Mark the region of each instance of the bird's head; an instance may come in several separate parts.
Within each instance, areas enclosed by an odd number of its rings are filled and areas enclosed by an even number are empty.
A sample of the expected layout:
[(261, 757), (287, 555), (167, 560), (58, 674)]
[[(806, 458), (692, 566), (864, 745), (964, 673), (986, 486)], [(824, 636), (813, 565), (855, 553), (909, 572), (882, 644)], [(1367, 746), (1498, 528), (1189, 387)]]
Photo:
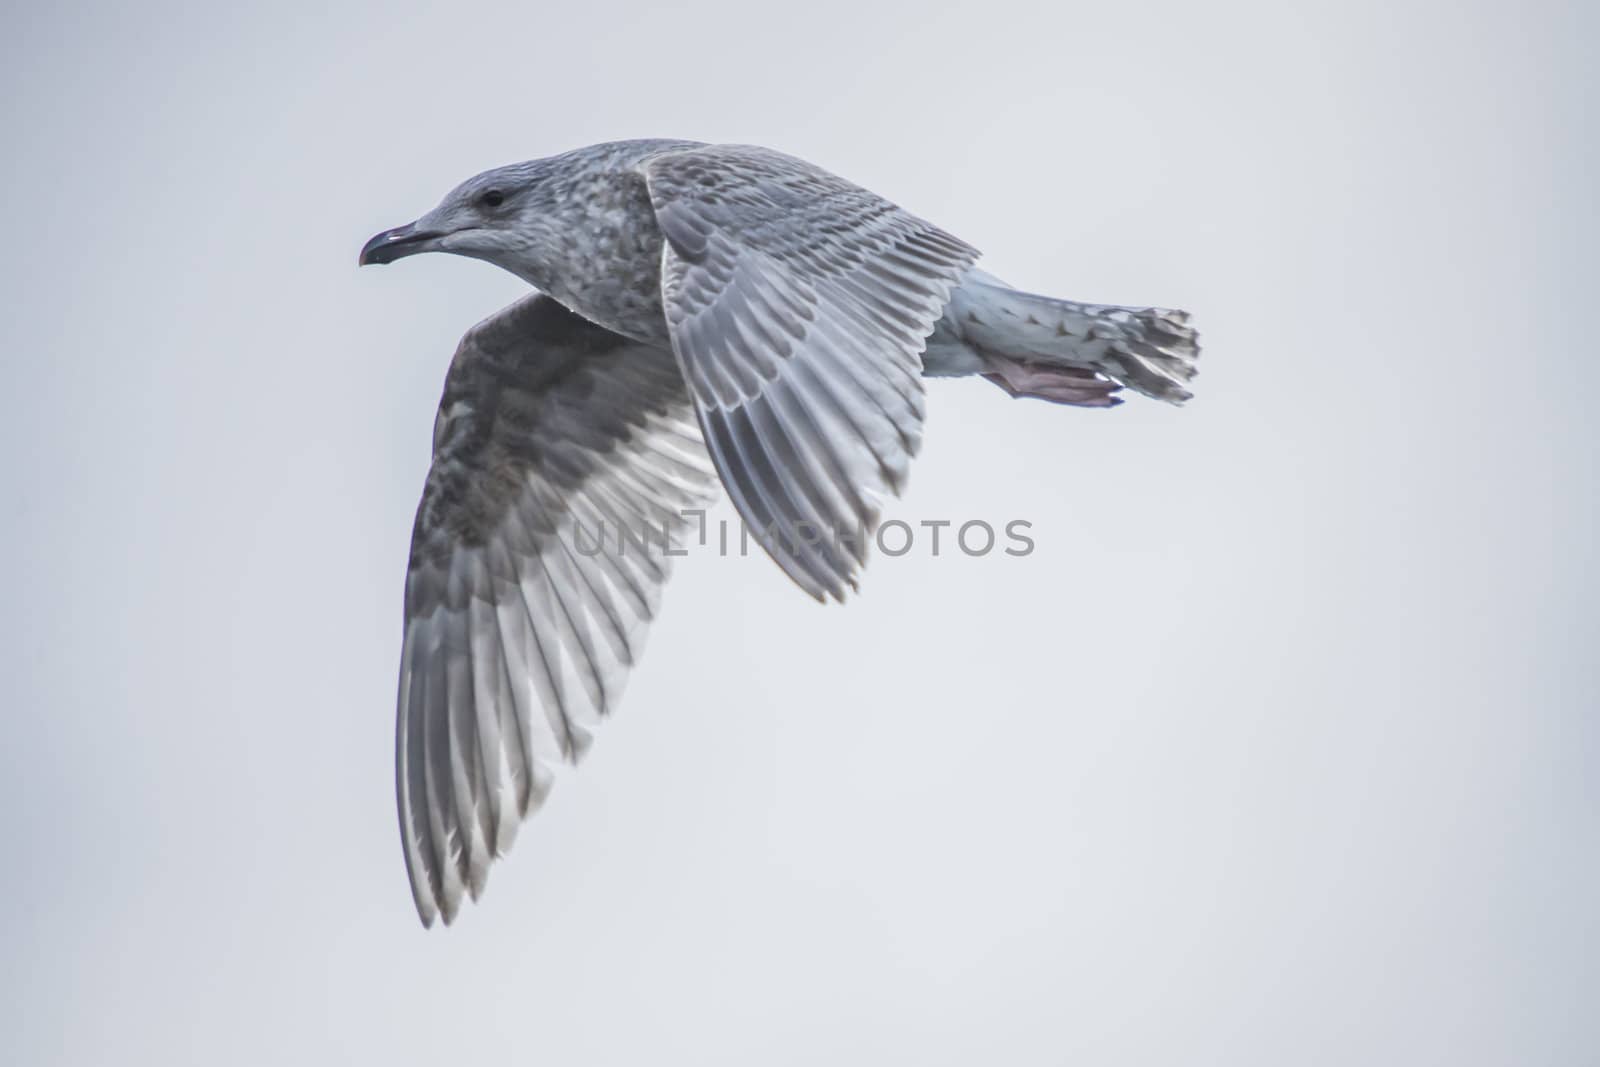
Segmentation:
[(433, 209), (411, 223), (375, 234), (361, 249), (359, 264), (383, 264), (424, 252), (444, 252), (485, 260), (519, 274), (539, 231), (538, 221), (544, 213), (537, 201), (541, 185), (541, 168), (537, 161), (496, 168), (478, 175), (457, 186)]

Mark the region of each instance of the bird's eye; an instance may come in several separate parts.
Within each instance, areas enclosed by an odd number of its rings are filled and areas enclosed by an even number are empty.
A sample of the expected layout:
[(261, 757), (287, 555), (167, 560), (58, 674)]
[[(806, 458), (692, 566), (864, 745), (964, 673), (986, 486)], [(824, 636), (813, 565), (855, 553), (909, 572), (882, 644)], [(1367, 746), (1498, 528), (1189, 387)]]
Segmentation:
[(505, 202), (505, 196), (504, 192), (498, 189), (491, 189), (482, 193), (479, 198), (479, 203), (483, 206), (490, 208), (498, 208)]

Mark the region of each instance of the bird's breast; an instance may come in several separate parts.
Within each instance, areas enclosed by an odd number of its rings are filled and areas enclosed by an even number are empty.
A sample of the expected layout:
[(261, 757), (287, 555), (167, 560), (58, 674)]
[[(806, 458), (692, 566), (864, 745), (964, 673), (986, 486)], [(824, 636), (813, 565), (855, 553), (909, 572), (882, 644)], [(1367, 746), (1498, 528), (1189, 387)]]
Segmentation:
[(659, 287), (663, 241), (642, 177), (630, 172), (597, 175), (586, 190), (572, 190), (558, 209), (566, 216), (558, 230), (558, 242), (545, 291), (588, 319), (618, 333), (643, 342), (665, 344), (668, 340)]

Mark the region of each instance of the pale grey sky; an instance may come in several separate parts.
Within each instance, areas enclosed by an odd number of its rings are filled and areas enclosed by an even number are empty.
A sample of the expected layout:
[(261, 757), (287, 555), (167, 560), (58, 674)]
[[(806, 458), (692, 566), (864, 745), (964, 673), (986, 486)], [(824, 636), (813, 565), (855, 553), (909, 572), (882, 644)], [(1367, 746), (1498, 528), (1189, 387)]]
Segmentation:
[[(0, 647), (14, 687), (0, 767), (7, 873), (0, 889), (0, 1032), (17, 1064), (362, 1063), (1576, 1065), (1600, 1061), (1597, 821), (1594, 396), (1592, 143), (1579, 143), (1596, 18), (1575, 3), (753, 4), (608, 5), (83, 6), (2, 15), (7, 395), (4, 541), (16, 566)], [(363, 239), (414, 217), (470, 172), (591, 142), (644, 134), (763, 143), (810, 158), (904, 204), (986, 250), (985, 266), (1016, 284), (1066, 297), (1189, 308), (1207, 345), (1195, 403), (1181, 411), (1137, 401), (1107, 414), (1012, 400), (978, 381), (932, 384), (927, 445), (894, 518), (1031, 520), (1038, 548), (1029, 558), (878, 557), (847, 608), (811, 604), (764, 558), (683, 560), (623, 707), (455, 928), (422, 932), (411, 909), (392, 809), (392, 710), (405, 550), (445, 364), (460, 332), (522, 291), (487, 265), (435, 256), (358, 272)]]

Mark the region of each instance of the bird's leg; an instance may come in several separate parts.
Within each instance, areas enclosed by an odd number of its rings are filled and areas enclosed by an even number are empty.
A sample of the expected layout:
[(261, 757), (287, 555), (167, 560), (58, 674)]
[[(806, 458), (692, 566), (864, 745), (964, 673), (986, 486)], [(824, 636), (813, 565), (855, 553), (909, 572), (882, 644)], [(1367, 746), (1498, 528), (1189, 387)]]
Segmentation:
[(1115, 394), (1121, 387), (1118, 383), (1102, 377), (1088, 368), (1047, 364), (998, 355), (986, 350), (983, 354), (985, 366), (983, 377), (997, 385), (1013, 397), (1035, 398), (1055, 403), (1092, 407), (1111, 407), (1123, 402)]

